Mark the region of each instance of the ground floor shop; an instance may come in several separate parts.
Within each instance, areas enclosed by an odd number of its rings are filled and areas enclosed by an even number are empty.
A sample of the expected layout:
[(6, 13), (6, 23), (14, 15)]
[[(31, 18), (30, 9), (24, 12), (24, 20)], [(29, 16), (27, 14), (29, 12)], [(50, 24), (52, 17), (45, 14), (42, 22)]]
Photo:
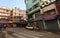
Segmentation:
[(60, 19), (58, 24), (58, 20), (56, 19), (52, 19), (54, 20), (44, 20), (46, 21), (42, 20), (33, 22), (30, 23), (32, 27), (33, 26), (37, 28), (39, 28), (39, 30), (43, 30), (50, 31), (59, 31), (60, 29), (60, 24), (59, 26), (60, 22)]

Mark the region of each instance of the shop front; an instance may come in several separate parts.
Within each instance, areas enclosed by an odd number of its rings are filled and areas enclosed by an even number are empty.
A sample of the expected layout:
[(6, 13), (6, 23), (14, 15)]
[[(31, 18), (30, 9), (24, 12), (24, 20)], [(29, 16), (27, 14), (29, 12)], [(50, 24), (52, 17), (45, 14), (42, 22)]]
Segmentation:
[(54, 15), (50, 15), (44, 16), (45, 24), (46, 30), (51, 31), (58, 31), (59, 29), (58, 23), (57, 20), (57, 15), (56, 14)]

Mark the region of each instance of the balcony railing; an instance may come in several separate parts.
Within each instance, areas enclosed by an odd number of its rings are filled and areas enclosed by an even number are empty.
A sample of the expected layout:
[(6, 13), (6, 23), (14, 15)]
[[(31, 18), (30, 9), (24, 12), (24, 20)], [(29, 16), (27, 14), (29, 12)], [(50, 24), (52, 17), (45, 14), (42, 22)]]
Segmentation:
[(39, 7), (38, 7), (34, 9), (27, 14), (31, 14), (36, 12), (34, 11), (37, 11), (41, 8)]

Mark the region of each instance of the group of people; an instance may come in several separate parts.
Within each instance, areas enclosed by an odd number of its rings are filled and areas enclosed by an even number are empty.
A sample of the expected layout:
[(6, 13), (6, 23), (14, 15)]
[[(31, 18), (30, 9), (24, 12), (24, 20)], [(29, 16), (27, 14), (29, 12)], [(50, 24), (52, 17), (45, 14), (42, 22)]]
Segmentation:
[(7, 26), (6, 24), (0, 24), (0, 31), (5, 30)]

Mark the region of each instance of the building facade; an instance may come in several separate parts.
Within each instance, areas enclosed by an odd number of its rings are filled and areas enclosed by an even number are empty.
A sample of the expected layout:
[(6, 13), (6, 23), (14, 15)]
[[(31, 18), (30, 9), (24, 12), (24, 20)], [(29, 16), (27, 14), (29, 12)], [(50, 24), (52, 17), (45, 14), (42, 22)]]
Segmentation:
[(12, 27), (16, 27), (17, 24), (15, 23), (20, 23), (21, 19), (22, 20), (26, 21), (26, 11), (24, 10), (22, 10), (18, 8), (13, 8), (11, 9), (7, 7), (1, 7), (0, 10), (0, 21), (1, 19), (0, 23), (2, 23), (9, 26), (10, 27), (11, 26)]
[(9, 8), (5, 7), (1, 7), (0, 10), (0, 20), (4, 20), (8, 21), (9, 19), (11, 10)]
[[(26, 21), (26, 11), (25, 10), (21, 10), (21, 9), (14, 7), (16, 8), (13, 8), (10, 15), (11, 15), (10, 18), (11, 16), (11, 21), (13, 21), (14, 25), (13, 23), (13, 27), (17, 26), (18, 27), (23, 26), (25, 25), (21, 25), (25, 23), (24, 21)], [(24, 23), (22, 23), (23, 20)]]
[[(59, 21), (56, 20), (58, 19), (57, 16), (58, 16), (60, 11), (59, 12), (60, 8), (60, 2), (59, 4), (60, 1), (58, 0), (28, 0), (26, 3), (27, 11), (28, 19), (31, 20), (30, 23), (31, 25), (42, 30), (58, 30), (60, 28), (60, 24)], [(32, 25), (32, 23), (33, 23), (33, 24)]]
[(13, 11), (13, 15), (14, 19), (18, 20), (23, 19), (21, 20), (26, 20), (26, 11), (24, 10), (22, 10), (18, 8), (14, 8), (12, 9)]

